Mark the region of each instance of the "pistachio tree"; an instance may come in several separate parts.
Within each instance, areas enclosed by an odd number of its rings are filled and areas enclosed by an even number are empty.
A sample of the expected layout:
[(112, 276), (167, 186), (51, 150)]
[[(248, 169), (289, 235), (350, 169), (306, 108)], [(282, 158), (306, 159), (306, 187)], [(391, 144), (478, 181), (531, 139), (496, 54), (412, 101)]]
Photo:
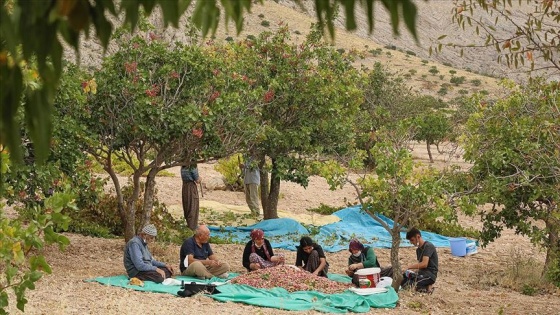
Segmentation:
[[(281, 27), (277, 32), (264, 32), (254, 39), (229, 44), (233, 55), (227, 56), (239, 61), (239, 65), (231, 75), (248, 82), (251, 86), (246, 92), (254, 98), (255, 93), (260, 93), (254, 104), (248, 106), (254, 108), (256, 117), (260, 126), (257, 133), (252, 136), (248, 145), (260, 162), (261, 178), (261, 198), (265, 219), (277, 218), (277, 207), (281, 180), (287, 180), (306, 186), (310, 175), (306, 161), (320, 154), (344, 151), (351, 144), (353, 116), (361, 99), (361, 92), (357, 87), (358, 73), (346, 58), (323, 41), (321, 34), (317, 29), (313, 30), (303, 44), (297, 44), (290, 41), (290, 33), (288, 27)], [(265, 167), (265, 159), (269, 159), (271, 164), (270, 168)]]
[(560, 85), (556, 82), (546, 84), (541, 80), (523, 88), (510, 85), (511, 93), (506, 97), (489, 104), (483, 100), (478, 101), (478, 111), (471, 116), (467, 123), (462, 142), (465, 152), (464, 156), (465, 160), (472, 163), (472, 185), (478, 193), (473, 199), (479, 204), (488, 203), (492, 206), (490, 210), (482, 212), (483, 226), (481, 237), (485, 244), (499, 237), (504, 228), (512, 228), (518, 233), (527, 236), (546, 250), (545, 272), (559, 267), (560, 239), (560, 210), (558, 206), (560, 194)]
[[(154, 39), (145, 39), (134, 37), (121, 43), (120, 49), (106, 60), (101, 69), (75, 82), (87, 96), (84, 102), (63, 102), (57, 105), (59, 111), (74, 119), (73, 123), (82, 128), (76, 128), (75, 141), (81, 143), (83, 148), (101, 164), (112, 180), (117, 197), (119, 211), (127, 240), (135, 235), (137, 226), (149, 221), (153, 204), (157, 172), (203, 159), (218, 157), (239, 146), (239, 142), (252, 130), (242, 123), (248, 116), (242, 99), (227, 99), (231, 96), (225, 91), (216, 90), (212, 70), (221, 66), (210, 59), (203, 49), (197, 46), (184, 47), (180, 44), (173, 45)], [(121, 159), (134, 171), (131, 177), (132, 195), (125, 200), (120, 180), (113, 167), (113, 159)], [(143, 218), (136, 219), (135, 208), (141, 189), (144, 189)], [(145, 187), (140, 183), (146, 173)], [(247, 87), (240, 84), (236, 89), (241, 90)]]

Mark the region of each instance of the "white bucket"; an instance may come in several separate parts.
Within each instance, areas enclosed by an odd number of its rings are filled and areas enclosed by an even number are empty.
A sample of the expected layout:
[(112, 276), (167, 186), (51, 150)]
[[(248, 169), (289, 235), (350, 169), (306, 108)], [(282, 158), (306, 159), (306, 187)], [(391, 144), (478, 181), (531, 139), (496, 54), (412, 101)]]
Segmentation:
[(379, 268), (364, 268), (356, 271), (355, 274), (358, 275), (358, 280), (360, 289), (361, 288), (375, 288), (380, 279), (380, 275), (381, 269)]

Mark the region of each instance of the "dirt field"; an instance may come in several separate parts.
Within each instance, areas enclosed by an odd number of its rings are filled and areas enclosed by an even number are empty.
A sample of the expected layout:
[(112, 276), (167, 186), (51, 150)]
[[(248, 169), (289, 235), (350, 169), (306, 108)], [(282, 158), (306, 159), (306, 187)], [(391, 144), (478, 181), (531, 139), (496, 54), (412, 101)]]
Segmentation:
[[(298, 313), (231, 303), (221, 303), (204, 296), (185, 299), (163, 294), (145, 293), (84, 282), (85, 279), (123, 274), (122, 257), (124, 239), (101, 239), (72, 234), (68, 234), (71, 244), (64, 253), (55, 248), (46, 248), (45, 253), (54, 273), (45, 277), (37, 283), (37, 289), (27, 293), (26, 314), (199, 314), (204, 312), (210, 314), (291, 314)], [(473, 256), (462, 258), (451, 256), (449, 248), (438, 248), (440, 269), (434, 295), (414, 294), (410, 292), (401, 292), (399, 305), (394, 309), (371, 310), (371, 314), (557, 314), (560, 309), (560, 290), (550, 293), (538, 293), (534, 296), (523, 295), (518, 291), (504, 288), (503, 284), (507, 284), (515, 262), (526, 267), (520, 269), (524, 274), (519, 276), (530, 280), (537, 276), (544, 261), (544, 254), (532, 246), (527, 239), (516, 235), (511, 231), (506, 231), (502, 237)], [(306, 209), (324, 204), (340, 206), (353, 199), (353, 191), (350, 187), (332, 192), (322, 178), (312, 178), (307, 189), (288, 183), (282, 183), (279, 207), (283, 212), (301, 215), (307, 214)], [(159, 199), (177, 210), (180, 203), (180, 179), (178, 169), (174, 169), (175, 177), (162, 177), (158, 179)], [(234, 206), (248, 212), (242, 192), (210, 191), (205, 189), (203, 203), (211, 201)], [(244, 272), (241, 262), (242, 245), (214, 245), (214, 251), (230, 264), (234, 272)], [(155, 243), (151, 250), (158, 259), (177, 265), (179, 247)], [(343, 273), (348, 253), (344, 251), (326, 254), (333, 273)], [(207, 179), (218, 176), (211, 164), (199, 165), (202, 176)], [(414, 248), (403, 248), (400, 255), (402, 263), (410, 263), (414, 258)], [(389, 264), (389, 249), (375, 249), (382, 264)], [(480, 226), (479, 222), (471, 218), (462, 218), (462, 223), (469, 226)], [(426, 158), (419, 145), (413, 155), (421, 160)], [(295, 261), (295, 253), (279, 250), (285, 254), (289, 261)], [(9, 313), (20, 314), (13, 302), (8, 309)], [(438, 156), (438, 164), (446, 163), (442, 156)], [(318, 312), (305, 312), (309, 314), (318, 314)]]

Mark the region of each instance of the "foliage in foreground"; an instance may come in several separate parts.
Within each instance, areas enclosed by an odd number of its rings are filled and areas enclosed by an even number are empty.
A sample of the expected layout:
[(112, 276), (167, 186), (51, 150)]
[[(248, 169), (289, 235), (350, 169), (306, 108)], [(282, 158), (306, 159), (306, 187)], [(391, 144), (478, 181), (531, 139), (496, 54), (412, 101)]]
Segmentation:
[[(44, 200), (42, 204), (37, 204), (32, 208), (33, 214), (30, 220), (13, 219), (6, 216), (3, 204), (0, 204), (0, 264), (2, 271), (0, 278), (0, 314), (5, 314), (4, 308), (10, 304), (8, 290), (12, 288), (16, 298), (17, 308), (23, 311), (26, 303), (25, 293), (27, 289), (34, 290), (36, 281), (41, 278), (44, 273), (51, 274), (51, 269), (42, 253), (45, 247), (52, 244), (56, 244), (63, 250), (70, 241), (64, 236), (57, 233), (54, 226), (57, 225), (64, 229), (68, 226), (69, 218), (61, 213), (63, 209), (76, 207), (73, 202), (74, 195), (68, 193), (56, 193)], [(1, 155), (2, 164), (1, 175), (5, 174), (9, 167), (7, 161), (7, 153), (2, 150)]]

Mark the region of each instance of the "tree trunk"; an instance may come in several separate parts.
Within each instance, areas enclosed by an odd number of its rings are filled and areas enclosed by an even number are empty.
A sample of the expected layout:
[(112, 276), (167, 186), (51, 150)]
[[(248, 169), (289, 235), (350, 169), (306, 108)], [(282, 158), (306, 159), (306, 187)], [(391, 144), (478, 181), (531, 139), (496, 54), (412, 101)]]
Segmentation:
[[(545, 221), (548, 232), (548, 242), (547, 253), (543, 273), (545, 276), (550, 270), (554, 270), (556, 268), (560, 268), (560, 227), (555, 220), (555, 218), (551, 217)], [(554, 211), (553, 210), (548, 212), (553, 216)], [(548, 207), (555, 207), (553, 205)], [(555, 263), (559, 265), (554, 266)]]
[(139, 197), (140, 185), (140, 180), (141, 172), (138, 170), (136, 170), (133, 175), (133, 190), (132, 194), (127, 201), (126, 208), (126, 214), (124, 222), (123, 220), (125, 239), (125, 243), (136, 235), (136, 229), (135, 225), (136, 217), (135, 218), (136, 211), (136, 207), (135, 207)]
[(111, 155), (109, 154), (107, 158), (103, 161), (105, 170), (109, 175), (114, 184), (117, 202), (117, 207), (120, 218), (124, 229), (126, 230), (125, 222), (127, 221), (127, 213), (122, 190), (119, 180), (112, 166)]
[(392, 238), (391, 259), (391, 265), (393, 269), (393, 281), (392, 286), (397, 293), (398, 291), (403, 278), (402, 275), (401, 268), (399, 260), (399, 252), (401, 240), (400, 235), (400, 227), (396, 223), (390, 231)]
[(156, 176), (159, 170), (154, 167), (149, 172), (147, 176), (146, 181), (144, 195), (143, 209), (142, 213), (143, 215), (141, 227), (147, 224), (150, 222), (153, 206), (155, 191), (156, 180)]
[[(278, 202), (280, 187), (280, 177), (278, 172), (276, 163), (275, 159), (272, 159), (272, 166), (270, 182), (270, 189), (266, 197), (266, 206), (263, 199), (263, 212), (265, 220), (278, 218), (277, 210)], [(262, 188), (261, 194), (263, 195), (264, 187), (260, 187)]]
[(427, 150), (429, 158), (430, 163), (434, 163), (430, 147), (430, 141), (426, 141), (427, 146)]

